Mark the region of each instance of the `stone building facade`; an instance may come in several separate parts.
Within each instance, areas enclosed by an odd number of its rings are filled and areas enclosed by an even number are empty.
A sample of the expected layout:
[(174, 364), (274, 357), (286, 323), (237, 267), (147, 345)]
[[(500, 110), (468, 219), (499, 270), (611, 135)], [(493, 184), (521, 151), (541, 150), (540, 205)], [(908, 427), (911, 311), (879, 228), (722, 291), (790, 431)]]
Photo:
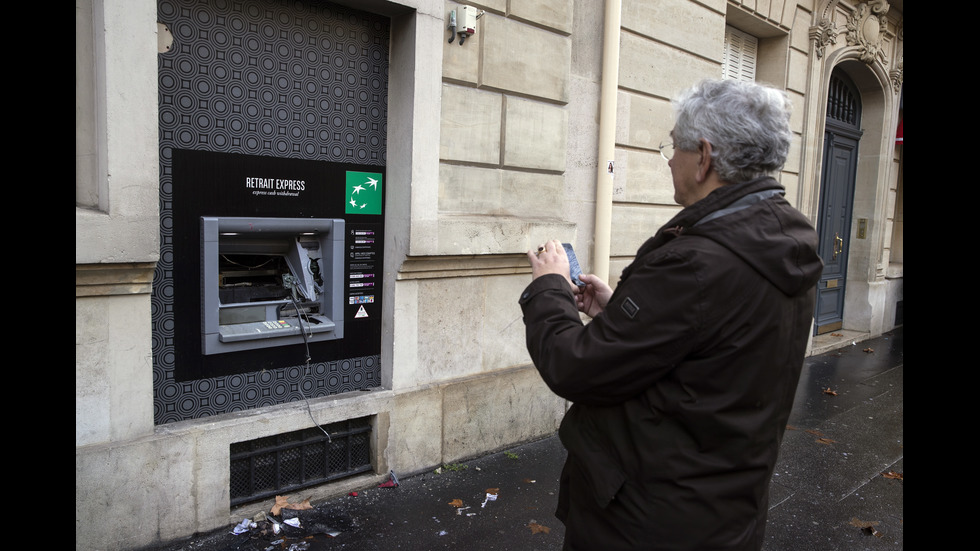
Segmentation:
[[(668, 167), (658, 153), (672, 126), (670, 97), (701, 79), (719, 77), (729, 65), (733, 36), (748, 39), (754, 78), (786, 90), (794, 104), (795, 148), (779, 177), (791, 202), (823, 229), (829, 257), (842, 271), (821, 281), (828, 300), (816, 317), (813, 351), (830, 339), (874, 337), (903, 323), (903, 149), (895, 134), (903, 118), (903, 3), (899, 1), (794, 0), (518, 1), (378, 0), (297, 3), (274, 0), (76, 0), (76, 548), (129, 549), (217, 528), (269, 505), (236, 491), (236, 459), (248, 446), (319, 426), (360, 439), (364, 465), (297, 492), (316, 499), (437, 467), (554, 433), (567, 405), (544, 386), (526, 355), (517, 296), (530, 279), (524, 251), (551, 237), (573, 244), (584, 268), (615, 280), (641, 242), (676, 212)], [(209, 208), (210, 194), (189, 200), (180, 175), (187, 152), (202, 153), (222, 166), (271, 160), (348, 166), (384, 175), (385, 203), (378, 270), (376, 347), (305, 365), (299, 360), (241, 372), (182, 374), (188, 315), (180, 273), (197, 250), (180, 249), (184, 211)], [(845, 181), (842, 199), (824, 194), (839, 158)], [(847, 124), (828, 114), (840, 101), (861, 115)], [(471, 12), (477, 14), (473, 35), (450, 34), (454, 16), (459, 31)], [(827, 146), (841, 136), (854, 146), (852, 155)]]

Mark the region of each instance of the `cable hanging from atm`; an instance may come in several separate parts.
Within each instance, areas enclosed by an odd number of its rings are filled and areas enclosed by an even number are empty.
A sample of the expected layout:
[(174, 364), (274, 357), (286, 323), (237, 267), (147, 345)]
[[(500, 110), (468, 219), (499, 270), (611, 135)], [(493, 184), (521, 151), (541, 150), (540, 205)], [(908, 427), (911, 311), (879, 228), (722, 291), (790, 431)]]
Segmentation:
[[(303, 323), (303, 315), (292, 293), (288, 294), (297, 314), (297, 319), (300, 325), (300, 332), (303, 338), (306, 356), (306, 369), (304, 373), (310, 373), (311, 354), (310, 354), (308, 336)], [(318, 428), (323, 432), (328, 439), (328, 443), (332, 443), (332, 439), (328, 432), (318, 423), (313, 415), (309, 399), (302, 390), (302, 381), (297, 387), (301, 395), (304, 399), (306, 403), (308, 413), (312, 422)]]

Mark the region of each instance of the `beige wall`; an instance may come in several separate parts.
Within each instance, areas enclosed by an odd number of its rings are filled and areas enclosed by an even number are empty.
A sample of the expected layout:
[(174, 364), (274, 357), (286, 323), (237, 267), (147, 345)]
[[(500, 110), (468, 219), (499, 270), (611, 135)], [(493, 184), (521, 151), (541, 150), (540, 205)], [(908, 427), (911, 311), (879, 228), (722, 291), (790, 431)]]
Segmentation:
[(158, 175), (156, 66), (146, 62), (156, 57), (156, 12), (143, 4), (116, 0), (76, 0), (76, 233), (76, 263), (155, 262), (159, 256), (158, 205), (157, 179)]
[[(575, 223), (563, 215), (569, 208), (566, 192), (570, 184), (565, 176), (569, 143), (569, 112), (579, 94), (573, 89), (572, 57), (573, 2), (528, 1), (511, 3), (509, 11), (506, 2), (475, 4), (484, 11), (477, 24), (477, 32), (462, 44), (442, 40), (443, 75), (439, 144), (438, 230), (428, 238), (432, 241), (423, 254), (455, 255), (488, 254), (521, 254), (540, 240), (555, 237), (575, 242)], [(461, 4), (445, 2), (445, 11), (460, 10)]]

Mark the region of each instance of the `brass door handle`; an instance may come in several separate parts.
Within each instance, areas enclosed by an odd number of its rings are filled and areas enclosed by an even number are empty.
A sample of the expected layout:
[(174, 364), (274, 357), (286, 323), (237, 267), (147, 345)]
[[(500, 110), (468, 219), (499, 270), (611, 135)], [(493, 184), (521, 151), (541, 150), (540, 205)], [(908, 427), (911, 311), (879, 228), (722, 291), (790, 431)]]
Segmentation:
[(834, 244), (833, 251), (833, 255), (832, 260), (836, 260), (838, 254), (842, 252), (843, 246), (843, 241), (839, 234), (840, 233), (835, 232)]

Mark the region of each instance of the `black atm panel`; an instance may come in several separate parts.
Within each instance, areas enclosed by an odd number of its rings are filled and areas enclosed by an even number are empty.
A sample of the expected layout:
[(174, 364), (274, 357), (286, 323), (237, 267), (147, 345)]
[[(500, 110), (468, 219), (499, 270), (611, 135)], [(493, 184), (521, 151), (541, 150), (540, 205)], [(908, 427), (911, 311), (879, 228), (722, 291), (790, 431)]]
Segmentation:
[[(172, 296), (172, 334), (162, 336), (173, 351), (173, 380), (180, 383), (236, 374), (252, 373), (329, 362), (331, 387), (357, 387), (361, 382), (346, 379), (361, 376), (359, 364), (381, 354), (384, 217), (383, 203), (384, 167), (201, 151), (173, 149), (173, 259), (172, 286), (163, 291)], [(382, 201), (365, 205), (369, 198)]]

